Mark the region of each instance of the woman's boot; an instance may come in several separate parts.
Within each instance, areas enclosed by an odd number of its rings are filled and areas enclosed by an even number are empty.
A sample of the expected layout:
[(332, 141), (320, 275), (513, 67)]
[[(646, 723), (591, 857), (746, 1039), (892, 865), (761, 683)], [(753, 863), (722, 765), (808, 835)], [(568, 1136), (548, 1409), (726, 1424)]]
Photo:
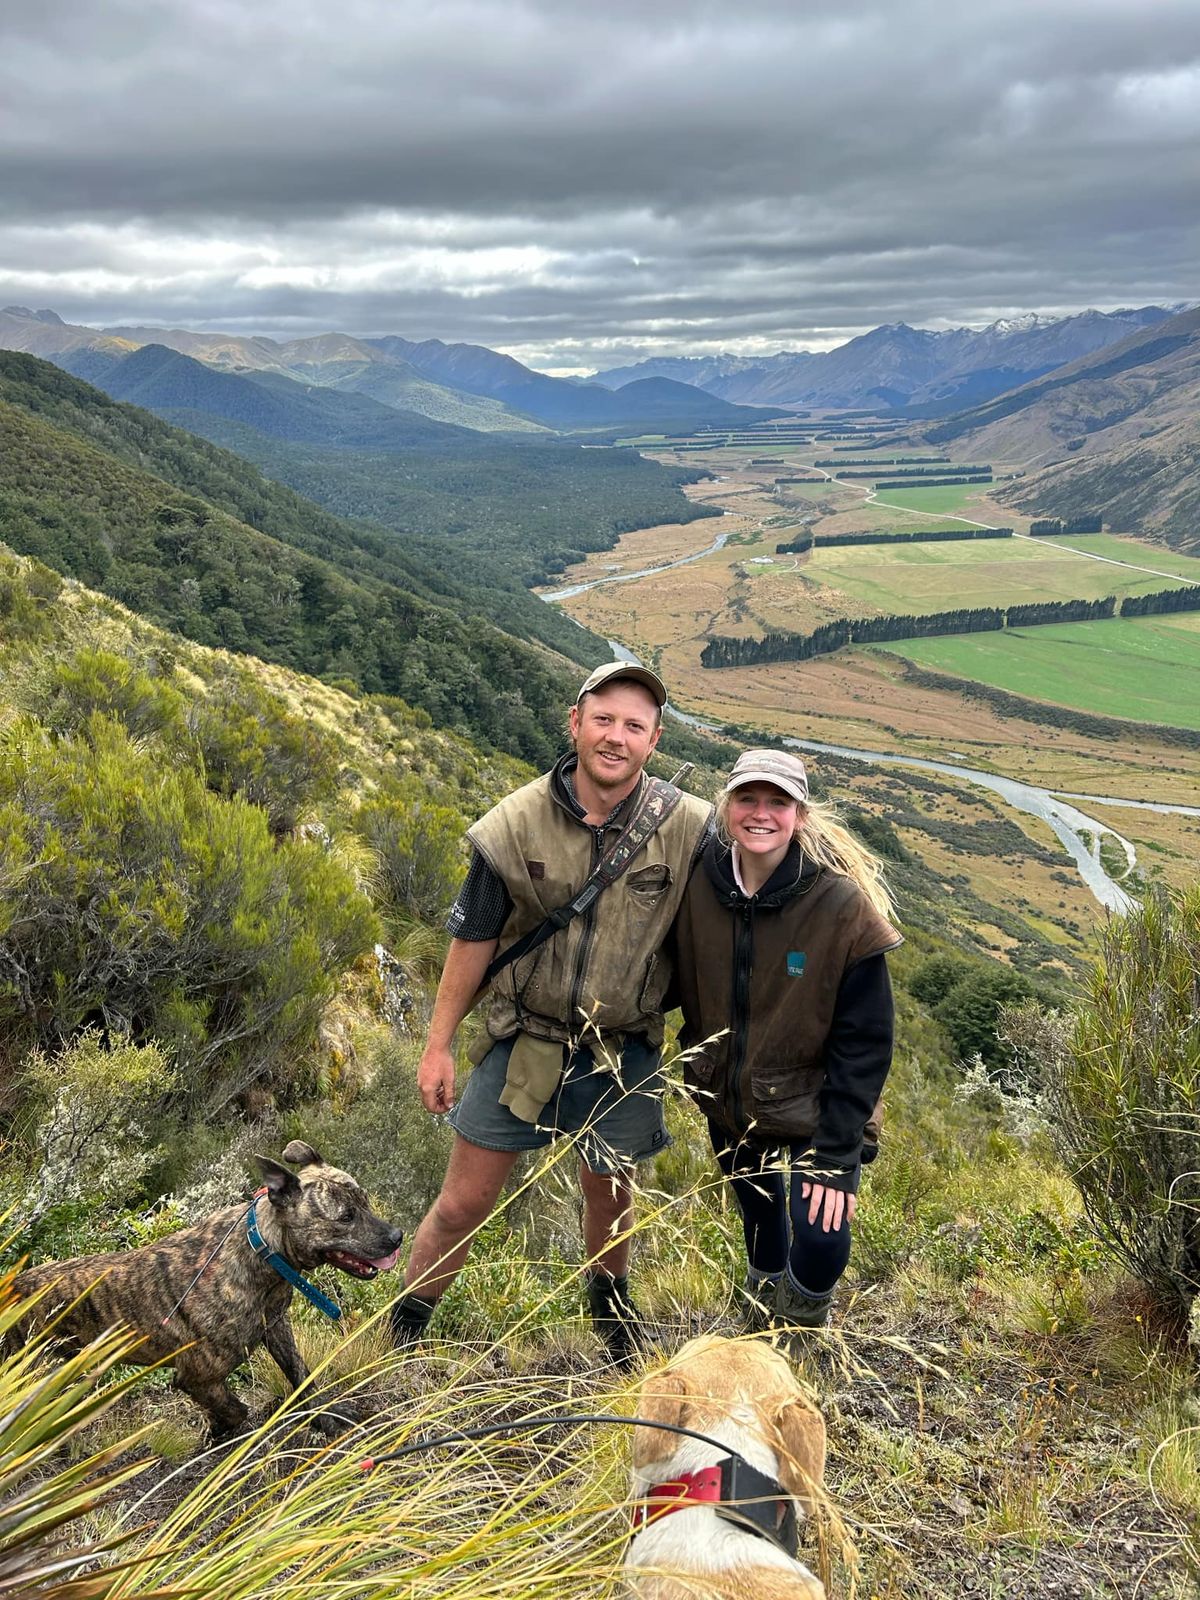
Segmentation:
[(739, 1294), (741, 1303), (740, 1320), (742, 1331), (747, 1334), (756, 1334), (764, 1332), (771, 1326), (774, 1306), (780, 1275), (760, 1274), (749, 1268)]
[(811, 1330), (823, 1328), (828, 1324), (833, 1297), (833, 1290), (820, 1294), (813, 1294), (800, 1286), (786, 1270), (776, 1286), (771, 1322), (776, 1328)]

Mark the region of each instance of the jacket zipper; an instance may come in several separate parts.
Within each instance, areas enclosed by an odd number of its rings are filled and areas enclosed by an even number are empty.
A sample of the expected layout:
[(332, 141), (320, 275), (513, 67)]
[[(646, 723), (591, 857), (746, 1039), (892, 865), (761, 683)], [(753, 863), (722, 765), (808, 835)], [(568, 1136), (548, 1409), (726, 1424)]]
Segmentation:
[[(569, 1017), (566, 1022), (568, 1029), (573, 1029), (582, 1008), (582, 988), (594, 935), (596, 903), (595, 899), (583, 914), (584, 929), (578, 950), (570, 997)], [(591, 828), (593, 844), (591, 870), (594, 871), (603, 855), (604, 841), (604, 828)]]
[(734, 946), (732, 1012), (732, 1069), (731, 1080), (735, 1125), (739, 1132), (744, 1130), (745, 1120), (741, 1078), (747, 1052), (749, 1028), (750, 986), (753, 968), (753, 904), (747, 901), (740, 909), (734, 923)]

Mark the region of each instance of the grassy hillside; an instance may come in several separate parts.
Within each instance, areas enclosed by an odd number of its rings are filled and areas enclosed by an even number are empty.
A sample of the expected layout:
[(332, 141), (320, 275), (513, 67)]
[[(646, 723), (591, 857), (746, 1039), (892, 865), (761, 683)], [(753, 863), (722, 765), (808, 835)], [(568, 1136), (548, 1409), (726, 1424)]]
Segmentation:
[[(302, 1135), (357, 1175), (408, 1233), (440, 1183), (449, 1135), (418, 1108), (414, 1079), (441, 942), (433, 927), (462, 870), (463, 823), (529, 770), (430, 727), (420, 712), (393, 699), (352, 698), (319, 681), (172, 637), (42, 567), (0, 554), (0, 1194), (17, 1251), (45, 1260), (157, 1238), (244, 1194), (249, 1155)], [(829, 1426), (828, 1501), (804, 1536), (804, 1556), (836, 1594), (936, 1597), (974, 1593), (1186, 1600), (1199, 1554), (1194, 1365), (1177, 1326), (1106, 1254), (1054, 1149), (1038, 1063), (1053, 1056), (1065, 1024), (1043, 1017), (1014, 1059), (995, 1037), (995, 1000), (1014, 992), (1010, 967), (963, 955), (941, 922), (925, 930), (909, 916), (922, 865), (894, 855), (908, 944), (892, 958), (900, 1029), (881, 1156), (864, 1177), (851, 1268), (821, 1350), (795, 1356)], [(367, 1600), (383, 1586), (440, 1600), (495, 1593), (521, 1599), (616, 1600), (627, 1530), (627, 1438), (602, 1426), (559, 1428), (551, 1440), (438, 1451), (363, 1476), (359, 1462), (415, 1438), (540, 1411), (631, 1411), (633, 1381), (602, 1367), (582, 1313), (572, 1152), (525, 1161), (420, 1351), (390, 1355), (378, 1325), (397, 1282), (317, 1274), (347, 1311), (345, 1336), (302, 1305), (293, 1313), (304, 1353), (361, 1420), (340, 1450), (316, 1447), (295, 1407), (278, 1416), (279, 1376), (259, 1357), (235, 1381), (264, 1423), (245, 1450), (204, 1457), (194, 1409), (157, 1374), (137, 1375), (100, 1419), (59, 1404), (36, 1370), (0, 1362), (8, 1428), (37, 1425), (45, 1481), (108, 1447), (150, 1464), (65, 1542), (134, 1532), (120, 1557), (147, 1556), (129, 1593), (185, 1587), (202, 1567), (210, 1595), (245, 1600), (299, 1571), (313, 1600)], [(697, 1330), (735, 1331), (741, 1236), (694, 1107), (674, 1088), (666, 1109), (675, 1144), (641, 1171), (635, 1289), (664, 1355)], [(976, 1046), (1008, 1067), (999, 1084), (956, 1064)], [(1135, 984), (1135, 1038), (1166, 994)], [(934, 785), (897, 797), (947, 822)], [(257, 1029), (249, 1054), (234, 1033), (241, 1021)], [(245, 947), (272, 933), (275, 960)], [(399, 957), (394, 966), (371, 953), (375, 936)], [(195, 988), (171, 987), (184, 964)]]
[(1159, 539), (1172, 548), (1200, 555), (1200, 491), (1193, 472), (1198, 442), (1193, 417), (1156, 426), (1148, 421), (1144, 437), (1038, 471), (1003, 492), (1003, 500), (1034, 516), (1067, 516), (1096, 512), (1113, 528), (1136, 531), (1148, 538)]

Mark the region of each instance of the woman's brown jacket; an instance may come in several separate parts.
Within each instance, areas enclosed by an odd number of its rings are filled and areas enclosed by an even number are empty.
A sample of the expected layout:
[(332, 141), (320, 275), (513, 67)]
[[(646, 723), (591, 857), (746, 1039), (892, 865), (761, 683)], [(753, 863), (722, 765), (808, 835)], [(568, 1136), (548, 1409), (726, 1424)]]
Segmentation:
[(731, 1134), (766, 1144), (811, 1140), (820, 1167), (830, 1167), (832, 1182), (857, 1170), (867, 1123), (875, 1112), (891, 1060), (894, 1012), (882, 953), (902, 943), (901, 935), (874, 909), (853, 879), (812, 865), (796, 843), (763, 889), (749, 899), (736, 885), (728, 847), (713, 838), (691, 878), (675, 926), (674, 946), (677, 992), (683, 1013), (684, 1074), (689, 1090), (709, 1119)]

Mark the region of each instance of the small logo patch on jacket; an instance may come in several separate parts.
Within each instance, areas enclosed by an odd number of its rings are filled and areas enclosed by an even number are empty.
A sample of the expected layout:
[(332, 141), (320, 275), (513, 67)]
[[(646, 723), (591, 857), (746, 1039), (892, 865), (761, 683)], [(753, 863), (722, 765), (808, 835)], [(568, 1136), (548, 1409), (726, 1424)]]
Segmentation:
[(543, 880), (545, 876), (545, 864), (541, 861), (531, 860), (527, 860), (526, 865), (531, 879), (536, 880)]
[(786, 960), (786, 966), (788, 977), (801, 977), (804, 973), (806, 962), (806, 954), (802, 952), (788, 952)]

